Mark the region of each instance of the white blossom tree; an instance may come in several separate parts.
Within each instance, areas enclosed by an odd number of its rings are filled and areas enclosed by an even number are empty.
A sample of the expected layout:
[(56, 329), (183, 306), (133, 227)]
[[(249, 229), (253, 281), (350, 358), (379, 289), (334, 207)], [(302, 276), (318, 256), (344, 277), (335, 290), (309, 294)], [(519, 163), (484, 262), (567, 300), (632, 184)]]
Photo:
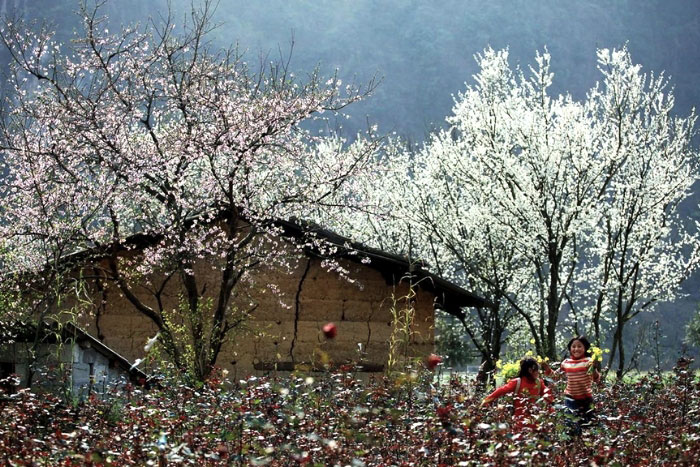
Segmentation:
[[(238, 49), (214, 50), (208, 40), (214, 3), (206, 0), (177, 31), (171, 15), (144, 28), (130, 27), (110, 33), (97, 7), (80, 6), (84, 29), (70, 45), (57, 44), (46, 30), (35, 32), (22, 23), (7, 21), (0, 37), (15, 61), (11, 70), (14, 90), (7, 101), (2, 126), (3, 174), (0, 228), (6, 269), (41, 273), (51, 259), (73, 254), (83, 264), (98, 259), (108, 266), (94, 270), (96, 278), (114, 283), (135, 308), (160, 329), (159, 339), (174, 363), (200, 380), (207, 377), (227, 336), (255, 309), (254, 303), (245, 309), (231, 305), (250, 288), (251, 270), (262, 264), (285, 263), (289, 259), (264, 246), (279, 234), (275, 219), (305, 218), (323, 204), (348, 207), (349, 184), (367, 168), (378, 143), (369, 135), (350, 144), (338, 136), (317, 137), (299, 125), (324, 110), (337, 111), (366, 95), (373, 87), (342, 86), (335, 76), (325, 82), (315, 70), (302, 83), (288, 71), (287, 60), (261, 65), (260, 72), (252, 72)], [(169, 283), (181, 289), (182, 304), (176, 316), (162, 306), (162, 293)], [(194, 264), (209, 264), (218, 279), (214, 284), (200, 277)], [(149, 291), (152, 299), (145, 302), (135, 291), (138, 286)], [(137, 247), (142, 251), (137, 257), (114, 254)]]
[(625, 367), (625, 348), (623, 344), (624, 326), (640, 313), (660, 301), (670, 301), (679, 295), (679, 284), (697, 267), (699, 242), (696, 229), (691, 230), (689, 220), (679, 217), (678, 205), (687, 198), (698, 175), (698, 153), (691, 146), (696, 117), (693, 113), (688, 118), (673, 117), (674, 97), (664, 76), (641, 73), (641, 66), (633, 64), (627, 49), (598, 51), (599, 67), (604, 77), (602, 91), (595, 90), (590, 94), (601, 114), (611, 116), (593, 123), (601, 127), (596, 133), (601, 136), (600, 151), (605, 159), (623, 161), (606, 189), (604, 207), (590, 239), (590, 247), (587, 259), (591, 270), (581, 275), (583, 280), (596, 286), (590, 288), (593, 304), (584, 315), (597, 341), (602, 341), (601, 322), (610, 323), (613, 338), (608, 370), (612, 367), (617, 356), (617, 376), (622, 377)]
[(433, 135), (418, 153), (391, 158), (375, 198), (386, 199), (388, 216), (380, 223), (373, 219), (349, 228), (375, 242), (383, 237), (386, 247), (426, 260), (434, 270), (491, 300), (492, 310), (466, 310), (461, 319), (485, 363), (499, 358), (500, 345), (509, 333), (532, 339), (539, 355), (558, 358), (565, 323), (570, 331), (593, 331), (596, 342), (603, 342), (610, 328), (600, 329), (603, 316), (611, 324), (622, 367), (622, 332), (626, 321), (661, 300), (671, 300), (679, 295), (678, 283), (697, 267), (698, 236), (679, 217), (678, 204), (689, 195), (690, 186), (698, 176), (697, 152), (691, 145), (695, 117), (673, 117), (673, 98), (663, 77), (646, 77), (624, 49), (597, 53), (603, 78), (580, 102), (567, 95), (553, 97), (548, 94), (553, 79), (548, 52), (536, 55), (536, 64), (526, 73), (508, 64), (508, 51), (487, 49), (476, 58), (480, 68), (471, 85), (456, 97), (452, 116), (447, 118), (448, 128)]

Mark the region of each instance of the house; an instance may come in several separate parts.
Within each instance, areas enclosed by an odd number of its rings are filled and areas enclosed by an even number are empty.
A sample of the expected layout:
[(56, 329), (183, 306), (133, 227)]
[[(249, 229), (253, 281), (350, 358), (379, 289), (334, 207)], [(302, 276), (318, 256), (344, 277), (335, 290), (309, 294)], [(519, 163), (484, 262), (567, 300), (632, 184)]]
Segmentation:
[[(357, 244), (332, 232), (314, 226), (314, 234), (334, 247), (333, 258), (338, 267), (329, 269), (322, 266), (329, 256), (310, 246), (302, 251), (293, 250), (297, 258), (296, 265), (290, 272), (268, 267), (256, 270), (253, 284), (275, 284), (280, 293), (273, 294), (261, 287), (248, 289), (247, 303), (255, 303), (256, 308), (244, 325), (232, 333), (219, 352), (216, 365), (226, 370), (235, 378), (275, 371), (288, 371), (300, 368), (310, 369), (354, 363), (362, 371), (374, 372), (386, 369), (392, 339), (399, 337), (395, 325), (397, 314), (408, 306), (413, 310), (407, 347), (401, 351), (403, 357), (424, 357), (434, 351), (434, 325), (436, 308), (457, 314), (464, 307), (487, 307), (485, 300), (423, 269), (419, 263), (411, 263), (405, 258)], [(80, 323), (87, 335), (96, 336), (98, 342), (132, 362), (145, 358), (145, 343), (157, 334), (158, 329), (154, 322), (136, 309), (112, 282), (104, 281), (94, 291), (94, 309), (83, 317)], [(176, 285), (168, 283), (159, 294), (159, 306), (177, 313), (181, 297)], [(309, 231), (295, 222), (277, 221), (282, 238), (301, 237)], [(215, 271), (210, 264), (195, 264), (197, 278), (216, 283)], [(331, 340), (323, 334), (322, 327), (329, 322), (335, 323), (337, 334)], [(138, 246), (109, 254), (138, 257)], [(148, 237), (140, 236), (131, 245), (147, 245)], [(146, 302), (154, 299), (145, 292), (139, 298)]]
[[(35, 389), (51, 390), (56, 388), (69, 389), (73, 397), (81, 397), (93, 391), (103, 393), (115, 386), (130, 382), (145, 384), (147, 376), (122, 356), (71, 322), (60, 325), (55, 322), (45, 322), (37, 331), (37, 326), (17, 325), (14, 337), (11, 341), (0, 344), (0, 381), (15, 375), (19, 380), (19, 388), (31, 386)], [(5, 392), (13, 392), (17, 386), (5, 382), (2, 386)], [(30, 376), (28, 370), (30, 365), (35, 369)]]

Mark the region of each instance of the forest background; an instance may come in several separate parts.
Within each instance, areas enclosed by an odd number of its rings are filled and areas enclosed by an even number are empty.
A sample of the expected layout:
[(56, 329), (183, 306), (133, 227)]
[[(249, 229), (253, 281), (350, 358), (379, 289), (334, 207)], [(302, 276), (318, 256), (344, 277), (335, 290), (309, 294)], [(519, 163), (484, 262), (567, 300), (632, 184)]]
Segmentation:
[[(535, 51), (547, 47), (553, 58), (551, 70), (555, 73), (552, 95), (567, 92), (579, 100), (600, 78), (595, 65), (597, 47), (618, 48), (627, 45), (635, 62), (643, 65), (643, 71), (666, 72), (675, 88), (675, 112), (685, 116), (700, 100), (700, 46), (700, 5), (691, 0), (655, 1), (554, 1), (447, 1), (435, 2), (398, 0), (308, 1), (273, 0), (253, 2), (220, 0), (214, 19), (222, 25), (212, 35), (222, 46), (237, 41), (251, 63), (286, 57), (293, 42), (291, 69), (301, 75), (319, 65), (324, 74), (338, 73), (343, 82), (364, 82), (377, 75), (383, 82), (371, 97), (349, 108), (349, 119), (342, 122), (344, 134), (349, 137), (375, 123), (382, 134), (395, 134), (419, 146), (432, 129), (445, 127), (444, 119), (454, 104), (452, 96), (460, 92), (478, 69), (473, 56), (488, 46), (498, 49), (509, 47), (511, 64), (532, 64)], [(673, 303), (659, 304), (654, 312), (640, 315), (641, 324), (628, 330), (628, 343), (649, 323), (659, 322), (659, 341), (666, 363), (678, 358), (687, 323), (697, 311), (700, 298), (700, 274), (696, 274), (682, 285), (686, 296)], [(1, 0), (0, 14), (20, 14), (27, 18), (52, 22), (60, 40), (68, 40), (77, 26), (76, 0)], [(119, 0), (106, 3), (104, 11), (113, 27), (136, 21), (144, 21), (168, 9), (166, 0)], [(681, 207), (681, 214), (690, 221), (700, 219), (697, 206), (700, 197), (697, 193)], [(183, 15), (189, 11), (190, 0), (170, 0), (174, 11)], [(4, 64), (10, 59), (2, 49), (0, 59)]]

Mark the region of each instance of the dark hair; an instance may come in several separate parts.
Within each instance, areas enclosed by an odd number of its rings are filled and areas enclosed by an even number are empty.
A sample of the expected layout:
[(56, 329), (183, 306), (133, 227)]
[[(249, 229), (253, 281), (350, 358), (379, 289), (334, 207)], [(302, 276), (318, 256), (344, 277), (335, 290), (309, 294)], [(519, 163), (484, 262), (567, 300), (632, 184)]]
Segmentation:
[(530, 368), (539, 368), (539, 365), (536, 359), (532, 357), (525, 357), (520, 360), (520, 369), (518, 375), (519, 378), (523, 378), (532, 379), (529, 372)]
[(573, 338), (568, 342), (567, 347), (568, 350), (571, 351), (571, 347), (574, 342), (575, 341), (580, 341), (582, 345), (583, 344), (585, 351), (584, 355), (587, 357), (591, 357), (591, 353), (590, 349), (591, 345), (587, 338), (582, 335), (580, 335)]

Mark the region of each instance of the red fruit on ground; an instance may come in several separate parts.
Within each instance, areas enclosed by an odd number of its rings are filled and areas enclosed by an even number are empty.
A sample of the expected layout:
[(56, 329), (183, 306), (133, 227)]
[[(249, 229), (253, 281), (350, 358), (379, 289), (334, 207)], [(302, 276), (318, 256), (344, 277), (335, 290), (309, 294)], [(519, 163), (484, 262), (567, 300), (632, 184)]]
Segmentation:
[(427, 358), (426, 363), (426, 365), (428, 369), (432, 370), (436, 368), (438, 364), (442, 363), (442, 359), (439, 355), (432, 354)]
[(332, 339), (336, 337), (337, 333), (337, 328), (335, 324), (331, 322), (323, 326), (322, 330), (324, 334), (327, 339)]

